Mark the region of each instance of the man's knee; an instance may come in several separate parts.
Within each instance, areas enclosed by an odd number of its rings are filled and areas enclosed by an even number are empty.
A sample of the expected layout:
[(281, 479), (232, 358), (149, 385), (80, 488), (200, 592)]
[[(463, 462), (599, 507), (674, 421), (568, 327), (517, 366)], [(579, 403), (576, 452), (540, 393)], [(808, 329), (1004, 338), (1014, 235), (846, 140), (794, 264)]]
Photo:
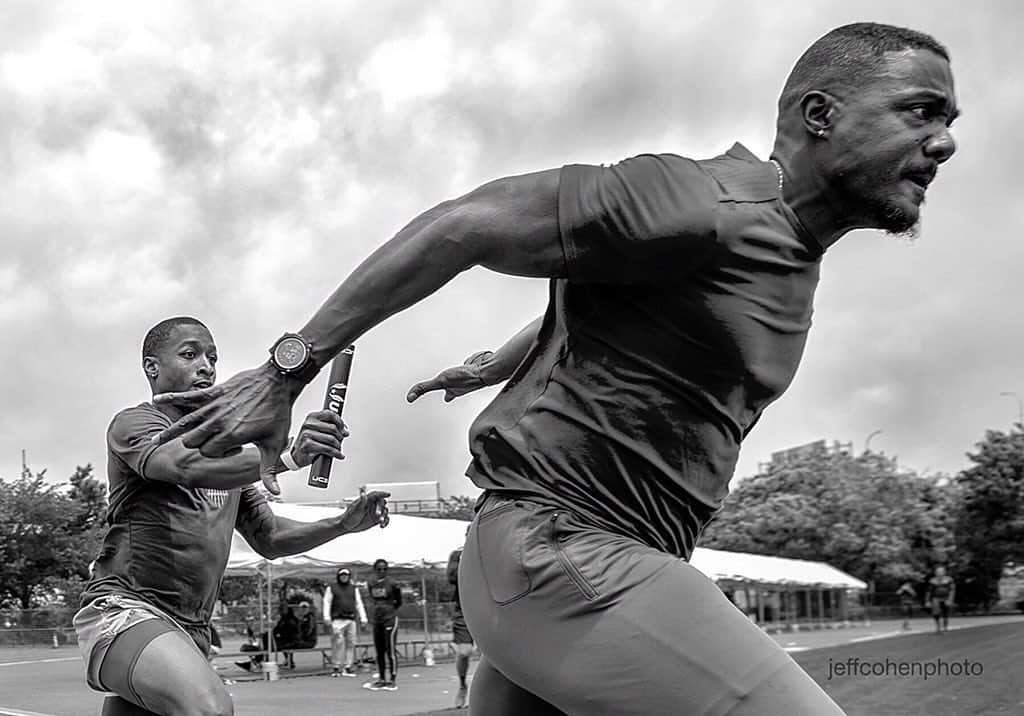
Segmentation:
[(101, 716), (152, 716), (153, 712), (144, 709), (117, 695), (112, 695), (105, 698), (102, 705)]
[(200, 716), (233, 716), (234, 712), (232, 699), (224, 689), (212, 689), (199, 695), (184, 713)]

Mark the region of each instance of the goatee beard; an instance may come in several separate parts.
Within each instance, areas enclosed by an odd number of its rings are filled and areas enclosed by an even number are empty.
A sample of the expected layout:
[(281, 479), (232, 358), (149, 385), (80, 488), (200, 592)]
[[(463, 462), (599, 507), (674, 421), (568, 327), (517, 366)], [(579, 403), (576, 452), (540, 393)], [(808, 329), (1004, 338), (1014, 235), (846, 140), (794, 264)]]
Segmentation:
[(920, 237), (921, 229), (920, 213), (917, 220), (912, 222), (903, 210), (892, 203), (884, 202), (879, 207), (878, 215), (880, 226), (886, 233), (902, 240), (908, 244), (913, 244)]

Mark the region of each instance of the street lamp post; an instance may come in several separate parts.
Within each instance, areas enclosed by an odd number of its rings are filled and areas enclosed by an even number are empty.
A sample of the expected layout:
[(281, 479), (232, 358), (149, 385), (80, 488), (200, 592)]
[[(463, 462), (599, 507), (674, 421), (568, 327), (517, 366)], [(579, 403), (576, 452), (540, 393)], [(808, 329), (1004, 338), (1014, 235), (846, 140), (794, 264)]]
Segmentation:
[(1002, 396), (1012, 397), (1016, 399), (1018, 406), (1018, 424), (1024, 424), (1024, 401), (1016, 392), (1010, 391), (1003, 391), (999, 394)]
[(870, 443), (873, 437), (884, 432), (880, 429), (876, 429), (868, 435), (865, 441), (864, 453), (868, 453), (870, 450)]

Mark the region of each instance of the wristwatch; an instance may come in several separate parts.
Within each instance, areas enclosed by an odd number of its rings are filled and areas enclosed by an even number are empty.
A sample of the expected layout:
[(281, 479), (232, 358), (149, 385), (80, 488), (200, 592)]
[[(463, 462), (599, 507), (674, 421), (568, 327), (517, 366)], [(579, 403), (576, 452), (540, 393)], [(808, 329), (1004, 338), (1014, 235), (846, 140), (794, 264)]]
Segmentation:
[(319, 371), (319, 367), (312, 359), (312, 343), (296, 333), (285, 333), (270, 348), (270, 364), (284, 375), (294, 377), (305, 383), (310, 382)]

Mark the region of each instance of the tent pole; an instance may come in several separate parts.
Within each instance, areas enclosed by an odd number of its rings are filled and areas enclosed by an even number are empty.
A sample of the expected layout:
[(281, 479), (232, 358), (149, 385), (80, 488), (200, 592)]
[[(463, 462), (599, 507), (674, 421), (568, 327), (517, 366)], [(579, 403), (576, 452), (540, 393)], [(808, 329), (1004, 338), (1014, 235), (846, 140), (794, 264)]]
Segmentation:
[(422, 604), (423, 620), (425, 639), (424, 656), (428, 666), (433, 666), (434, 660), (429, 623), (425, 575), (425, 560), (421, 560), (421, 586)]
[(265, 630), (265, 618), (263, 602), (263, 589), (260, 583), (262, 579), (262, 572), (257, 568), (257, 588), (259, 617), (259, 630), (255, 637), (258, 641)]
[[(273, 602), (272, 587), (272, 566), (270, 560), (265, 560), (267, 568), (267, 573), (268, 617), (272, 619), (271, 611)], [(268, 650), (267, 661), (276, 663), (276, 646), (272, 627), (268, 623)]]

